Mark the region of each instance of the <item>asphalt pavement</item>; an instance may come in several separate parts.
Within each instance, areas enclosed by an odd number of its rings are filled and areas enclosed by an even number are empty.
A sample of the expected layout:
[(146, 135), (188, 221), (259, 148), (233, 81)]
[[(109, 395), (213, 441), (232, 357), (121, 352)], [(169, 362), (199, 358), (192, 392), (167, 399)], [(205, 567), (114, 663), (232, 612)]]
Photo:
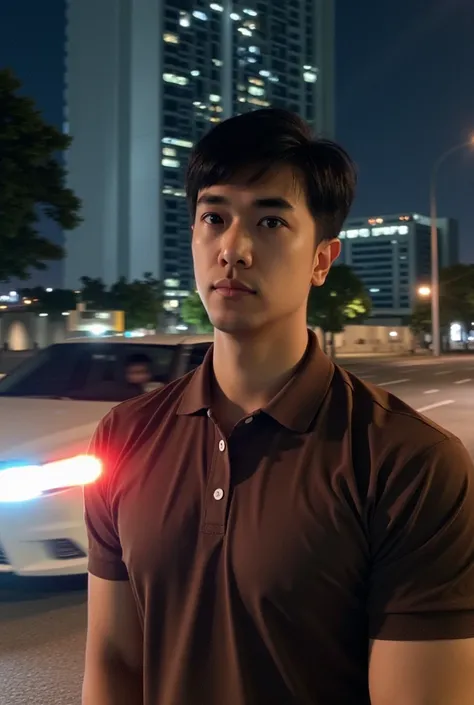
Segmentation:
[[(18, 581), (0, 575), (0, 684), (0, 705), (80, 705), (80, 698), (86, 618), (86, 598), (85, 581), (81, 579), (62, 581)], [(386, 358), (342, 359), (338, 362), (355, 374), (394, 393), (412, 406), (459, 436), (474, 456), (474, 356), (459, 355), (435, 360), (431, 358)]]

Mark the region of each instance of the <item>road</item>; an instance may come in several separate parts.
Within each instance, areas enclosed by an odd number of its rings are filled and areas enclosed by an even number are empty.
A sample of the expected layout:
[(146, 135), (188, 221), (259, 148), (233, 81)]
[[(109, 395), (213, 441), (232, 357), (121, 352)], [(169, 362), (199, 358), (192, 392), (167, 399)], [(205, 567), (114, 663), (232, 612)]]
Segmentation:
[[(86, 617), (84, 580), (51, 583), (37, 582), (27, 584), (3, 578), (0, 582), (0, 705), (79, 705)], [(455, 356), (437, 361), (430, 358), (412, 358), (344, 359), (339, 362), (355, 374), (396, 394), (416, 409), (421, 410), (436, 422), (459, 435), (474, 457), (474, 432), (472, 422), (474, 415), (474, 357)]]

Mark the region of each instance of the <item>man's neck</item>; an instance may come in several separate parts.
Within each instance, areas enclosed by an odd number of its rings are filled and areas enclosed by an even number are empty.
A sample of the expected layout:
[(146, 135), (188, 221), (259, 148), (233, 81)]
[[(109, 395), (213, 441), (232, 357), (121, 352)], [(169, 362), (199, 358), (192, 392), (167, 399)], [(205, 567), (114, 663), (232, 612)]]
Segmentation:
[(304, 322), (293, 329), (287, 325), (257, 334), (243, 337), (233, 336), (219, 331), (215, 332), (213, 359), (215, 382), (213, 397), (213, 410), (224, 431), (230, 431), (240, 418), (264, 406), (271, 401), (293, 375), (295, 368), (302, 359), (308, 344), (308, 332)]

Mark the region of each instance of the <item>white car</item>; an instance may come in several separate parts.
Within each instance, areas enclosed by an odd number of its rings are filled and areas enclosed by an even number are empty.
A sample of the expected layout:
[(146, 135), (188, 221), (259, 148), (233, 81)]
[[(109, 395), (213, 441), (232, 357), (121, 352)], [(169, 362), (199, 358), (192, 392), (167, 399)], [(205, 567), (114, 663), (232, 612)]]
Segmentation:
[[(89, 441), (100, 419), (116, 404), (145, 390), (162, 385), (180, 376), (200, 364), (211, 342), (211, 337), (164, 335), (139, 338), (122, 337), (72, 340), (43, 349), (0, 380), (0, 571), (26, 576), (52, 576), (81, 574), (87, 572), (87, 543), (83, 512), (82, 486), (95, 480), (101, 472), (100, 461), (86, 455)], [(139, 388), (126, 381), (126, 370), (138, 359), (141, 365), (145, 359), (151, 376), (146, 385)]]

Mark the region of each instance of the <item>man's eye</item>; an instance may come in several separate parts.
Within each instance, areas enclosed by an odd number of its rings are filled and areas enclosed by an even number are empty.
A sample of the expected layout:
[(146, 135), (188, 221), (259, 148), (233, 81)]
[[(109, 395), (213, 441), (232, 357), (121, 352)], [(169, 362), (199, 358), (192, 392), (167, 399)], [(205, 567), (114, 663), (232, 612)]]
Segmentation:
[(221, 216), (215, 213), (206, 213), (202, 218), (203, 221), (211, 225), (215, 225), (224, 223), (223, 222), (223, 220)]
[(265, 217), (260, 221), (259, 225), (261, 225), (266, 228), (271, 229), (277, 229), (284, 226), (285, 224), (281, 219), (274, 217)]

